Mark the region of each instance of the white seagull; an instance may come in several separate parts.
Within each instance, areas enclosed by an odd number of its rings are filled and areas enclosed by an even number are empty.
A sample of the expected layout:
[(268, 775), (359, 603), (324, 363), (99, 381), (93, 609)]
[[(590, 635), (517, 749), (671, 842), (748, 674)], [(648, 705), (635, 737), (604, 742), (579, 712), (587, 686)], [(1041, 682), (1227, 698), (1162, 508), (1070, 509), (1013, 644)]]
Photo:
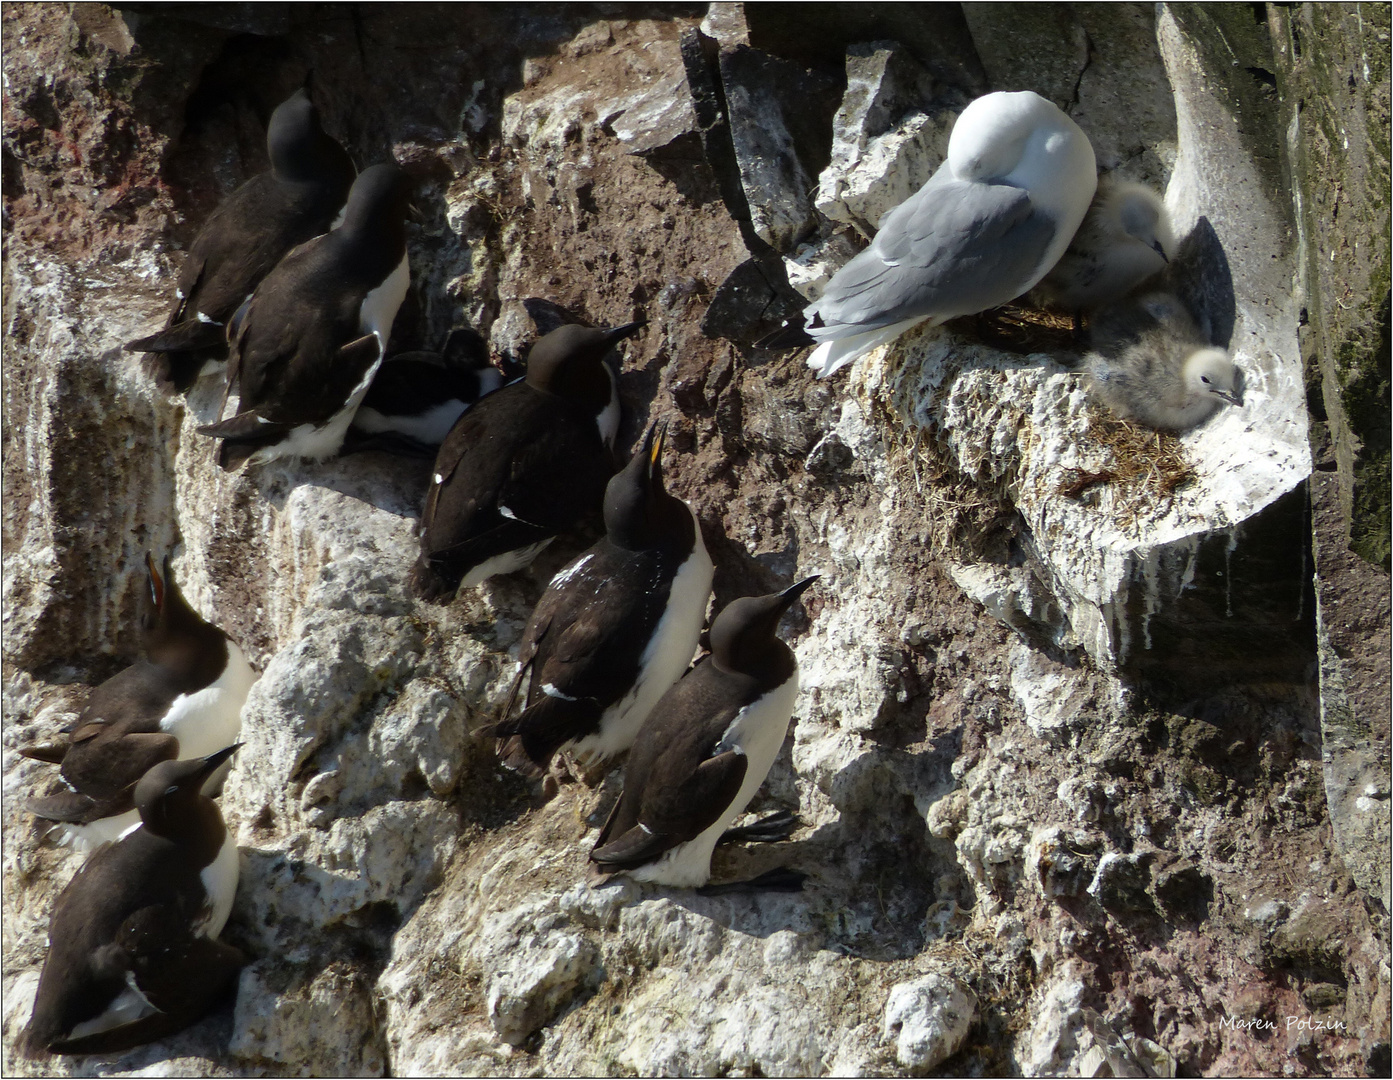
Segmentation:
[[(951, 135), (946, 160), (918, 192), (886, 215), (873, 242), (832, 277), (820, 299), (805, 308), (805, 338), (819, 343), (807, 362), (823, 378), (926, 319), (936, 323), (996, 307), (1030, 291), (1059, 260), (1087, 212), (1097, 185), (1095, 154), (1084, 132), (1055, 105), (1031, 91), (993, 93), (974, 100), (958, 118)], [(793, 344), (775, 334), (769, 344)]]

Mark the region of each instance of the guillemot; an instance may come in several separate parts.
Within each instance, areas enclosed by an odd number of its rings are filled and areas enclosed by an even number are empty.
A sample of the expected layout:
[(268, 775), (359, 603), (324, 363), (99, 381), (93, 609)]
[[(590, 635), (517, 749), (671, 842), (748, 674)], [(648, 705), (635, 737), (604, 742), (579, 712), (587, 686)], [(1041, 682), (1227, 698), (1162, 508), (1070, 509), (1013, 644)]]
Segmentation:
[(191, 609), (172, 577), (169, 556), (165, 557), (163, 577), (147, 553), (148, 590), (145, 595), (142, 628), (144, 658), (94, 688), (64, 743), (21, 748), (22, 755), (60, 765), (60, 775), (66, 789), (52, 796), (30, 799), (26, 806), (34, 815), (66, 826), (57, 832), (79, 847), (93, 846), (116, 838), (135, 824), (138, 817), (132, 799), (134, 785), (155, 763), (180, 757), (201, 757), (236, 740), (240, 731), (242, 705), (257, 676), (239, 645)]
[(606, 536), (554, 575), (529, 620), (518, 649), (521, 666), (504, 714), (508, 714), (523, 678), (531, 674), (524, 712), (494, 725), (489, 732), (501, 739), (499, 754), (509, 766), (531, 774), (544, 770), (557, 750), (570, 749), (583, 761), (606, 760), (629, 748), (654, 705), (689, 666), (697, 646), (711, 588), (713, 568), (697, 519), (688, 505), (665, 490), (661, 470), (664, 430), (655, 424), (632, 459), (607, 485), (604, 507)]
[(437, 454), (421, 520), (421, 554), (411, 573), (411, 588), (418, 597), (444, 603), (461, 587), (472, 587), (486, 578), (524, 568), (557, 535), (601, 507), (607, 482), (614, 471), (612, 450), (620, 419), (617, 381), (603, 359), (619, 341), (637, 332), (644, 324), (637, 321), (604, 330), (568, 324), (545, 335), (530, 349), (525, 377), (489, 395), (460, 417)]
[(162, 331), (124, 345), (125, 351), (149, 353), (148, 366), (158, 381), (182, 393), (192, 385), (208, 361), (226, 357), (227, 321), (290, 249), (328, 230), (344, 205), (356, 171), (346, 150), (324, 131), (307, 90), (301, 88), (273, 110), (265, 139), (272, 169), (249, 179), (228, 196), (206, 221), (187, 252), (176, 282), (175, 301)]
[(716, 617), (710, 631), (711, 654), (674, 685), (655, 706), (629, 753), (621, 796), (589, 856), (602, 871), (623, 872), (637, 880), (676, 886), (703, 886), (709, 878), (712, 850), (764, 781), (783, 742), (798, 694), (798, 666), (792, 651), (775, 635), (781, 617), (817, 578), (809, 576), (779, 593), (735, 600)]
[(383, 164), (367, 169), (353, 182), (341, 225), (293, 250), (259, 285), (245, 306), (233, 316), (227, 386), (239, 388), (238, 413), (229, 419), (198, 428), (200, 434), (222, 439), (218, 463), (228, 471), (247, 461), (256, 464), (283, 457), (319, 459), (335, 455), (383, 357), (393, 321), (409, 285), (405, 222), (410, 189), (407, 175), (395, 165)]
[(28, 1057), (47, 1052), (81, 1054), (124, 1050), (162, 1037), (195, 1022), (223, 994), (245, 960), (240, 951), (217, 940), (229, 916), (238, 883), (238, 851), (215, 803), (200, 792), (205, 782), (237, 749), (236, 744), (200, 759), (160, 762), (134, 785), (140, 822), (121, 839), (96, 851), (58, 897), (50, 919), (49, 948), (39, 980), (32, 1016), (20, 1043)]

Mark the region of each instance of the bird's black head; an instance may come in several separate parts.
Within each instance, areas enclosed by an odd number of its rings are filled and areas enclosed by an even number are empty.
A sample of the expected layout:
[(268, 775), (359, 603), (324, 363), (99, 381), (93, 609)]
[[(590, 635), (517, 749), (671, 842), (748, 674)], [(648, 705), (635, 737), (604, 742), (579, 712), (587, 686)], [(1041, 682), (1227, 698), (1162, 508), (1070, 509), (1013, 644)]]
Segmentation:
[(267, 149), (275, 176), (283, 182), (320, 184), (338, 187), (346, 192), (355, 172), (351, 160), (341, 145), (322, 129), (318, 112), (310, 98), (307, 90), (302, 88), (290, 96), (273, 111), (267, 130)]
[(617, 546), (632, 551), (666, 546), (689, 546), (694, 538), (694, 523), (685, 503), (665, 491), (661, 469), (661, 459), (665, 438), (665, 425), (655, 424), (649, 429), (642, 446), (625, 468), (611, 479), (605, 492), (604, 519), (608, 539)]
[(751, 674), (762, 674), (773, 666), (787, 666), (791, 673), (793, 662), (791, 651), (776, 636), (778, 625), (784, 614), (812, 583), (819, 579), (817, 574), (798, 582), (781, 592), (757, 597), (745, 597), (731, 602), (713, 621), (709, 634), (712, 653), (711, 661), (722, 670)]
[(213, 677), (220, 671), (225, 658), (225, 646), (218, 648), (226, 638), (222, 631), (205, 621), (185, 600), (172, 576), (171, 555), (167, 553), (163, 561), (163, 574), (157, 569), (152, 555), (147, 553), (146, 560), (148, 584), (142, 618), (142, 635), (145, 654), (151, 662), (172, 668), (206, 667), (209, 663), (216, 666)]
[[(134, 802), (145, 828), (153, 834), (173, 840), (203, 843), (208, 843), (209, 811), (217, 815), (216, 807), (201, 792), (202, 785), (242, 744), (238, 743), (202, 758), (162, 762), (149, 769), (134, 786)], [(216, 842), (221, 843), (221, 836), (216, 836)]]
[(408, 175), (396, 165), (388, 163), (371, 166), (358, 175), (349, 192), (342, 224), (337, 231), (347, 238), (391, 245), (395, 251), (398, 245), (404, 250), (405, 238), (405, 222), (409, 209), (412, 186)]
[(538, 339), (528, 354), (526, 382), (535, 389), (565, 397), (588, 401), (595, 393), (596, 385), (603, 384), (606, 388), (603, 400), (608, 401), (608, 380), (604, 378), (601, 366), (604, 357), (619, 341), (632, 335), (646, 324), (640, 321), (607, 329), (591, 328), (573, 324), (560, 327)]

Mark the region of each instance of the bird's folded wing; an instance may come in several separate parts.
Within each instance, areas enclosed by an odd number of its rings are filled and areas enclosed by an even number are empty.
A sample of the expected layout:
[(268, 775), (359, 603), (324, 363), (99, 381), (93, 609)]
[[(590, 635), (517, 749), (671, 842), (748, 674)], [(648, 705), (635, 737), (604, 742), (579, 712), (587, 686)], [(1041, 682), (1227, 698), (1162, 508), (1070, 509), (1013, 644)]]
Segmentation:
[(743, 783), (747, 769), (747, 757), (732, 749), (711, 757), (702, 762), (686, 781), (673, 787), (648, 792), (644, 802), (643, 821), (656, 831), (677, 835), (683, 841), (695, 838), (716, 822), (729, 807)]
[(826, 325), (846, 324), (871, 329), (921, 315), (945, 319), (984, 310), (1014, 298), (1030, 286), (1055, 232), (1053, 220), (1035, 210), (1026, 191), (1011, 186), (949, 181), (926, 187), (887, 215), (872, 245), (845, 266), (834, 278), (815, 307)]
[(542, 437), (520, 447), (513, 457), (508, 477), (500, 489), (498, 497), (499, 510), (516, 519), (556, 532), (569, 528), (587, 513), (599, 510), (603, 502), (605, 487), (612, 473), (607, 458), (600, 452), (597, 436), (581, 427), (568, 424), (557, 426)]
[(178, 758), (179, 741), (174, 735), (163, 732), (136, 732), (126, 734), (93, 747), (91, 752), (70, 752), (63, 763), (63, 776), (72, 786), (101, 803), (118, 807), (116, 813), (130, 808), (130, 789), (155, 763)]

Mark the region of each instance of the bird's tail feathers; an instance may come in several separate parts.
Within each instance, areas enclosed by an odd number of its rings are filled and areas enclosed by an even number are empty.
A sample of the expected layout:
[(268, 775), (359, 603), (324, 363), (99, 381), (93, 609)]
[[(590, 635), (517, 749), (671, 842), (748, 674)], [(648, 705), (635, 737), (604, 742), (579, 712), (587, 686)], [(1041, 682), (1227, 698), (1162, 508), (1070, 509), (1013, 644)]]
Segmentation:
[(153, 335), (126, 343), (123, 347), (126, 352), (152, 352), (161, 353), (225, 347), (227, 343), (225, 326), (221, 323), (192, 319), (173, 324)]

